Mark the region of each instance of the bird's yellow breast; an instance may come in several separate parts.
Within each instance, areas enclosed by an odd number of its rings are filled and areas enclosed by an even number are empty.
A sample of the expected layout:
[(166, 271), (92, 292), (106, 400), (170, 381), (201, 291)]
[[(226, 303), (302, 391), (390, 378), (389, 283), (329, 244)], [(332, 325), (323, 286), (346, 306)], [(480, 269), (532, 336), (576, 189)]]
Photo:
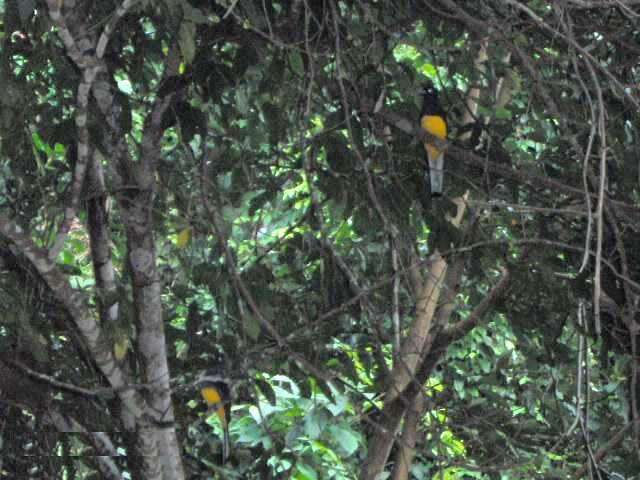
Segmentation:
[(225, 400), (222, 397), (219, 390), (216, 387), (207, 386), (201, 389), (201, 394), (202, 396), (209, 406), (214, 408), (217, 415), (224, 426), (227, 422), (227, 414), (226, 409), (227, 407), (224, 403)]
[[(427, 132), (441, 139), (445, 140), (447, 136), (447, 125), (445, 120), (441, 116), (435, 115), (424, 115), (421, 119), (421, 127)], [(430, 158), (435, 158), (440, 154), (440, 150), (434, 146), (425, 142), (425, 149)]]
[(204, 387), (201, 391), (202, 396), (208, 405), (214, 405), (222, 402), (222, 398), (218, 389), (209, 387)]

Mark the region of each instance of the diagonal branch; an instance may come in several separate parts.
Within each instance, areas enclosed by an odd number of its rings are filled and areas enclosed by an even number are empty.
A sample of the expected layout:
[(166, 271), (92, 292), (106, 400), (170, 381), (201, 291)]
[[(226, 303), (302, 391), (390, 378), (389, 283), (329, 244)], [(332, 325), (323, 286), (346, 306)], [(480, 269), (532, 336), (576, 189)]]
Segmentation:
[(56, 298), (65, 308), (73, 320), (90, 351), (100, 370), (118, 392), (119, 397), (139, 421), (143, 417), (144, 401), (140, 395), (129, 389), (124, 388), (127, 384), (125, 375), (112, 353), (110, 346), (103, 339), (102, 329), (88, 310), (89, 299), (82, 292), (72, 289), (66, 278), (55, 264), (48, 257), (44, 250), (36, 246), (29, 236), (14, 222), (0, 213), (0, 234), (16, 246), (19, 251), (28, 259), (47, 284)]

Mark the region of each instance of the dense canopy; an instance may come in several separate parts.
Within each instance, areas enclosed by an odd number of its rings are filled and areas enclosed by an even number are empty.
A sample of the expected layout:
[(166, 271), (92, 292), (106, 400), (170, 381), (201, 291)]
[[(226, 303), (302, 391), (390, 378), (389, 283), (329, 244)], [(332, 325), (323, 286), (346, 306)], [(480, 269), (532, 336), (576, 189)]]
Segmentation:
[[(440, 0), (436, 1), (266, 0), (0, 0), (0, 409), (2, 413), (0, 478), (52, 478), (441, 479), (633, 479), (640, 470), (640, 379), (638, 341), (640, 330), (640, 131), (640, 0)], [(434, 88), (449, 125), (446, 141), (419, 127), (424, 85)], [(424, 142), (445, 153), (443, 197), (431, 197)], [(201, 399), (202, 373), (231, 387), (220, 401)], [(224, 411), (230, 409), (230, 457), (222, 463)]]

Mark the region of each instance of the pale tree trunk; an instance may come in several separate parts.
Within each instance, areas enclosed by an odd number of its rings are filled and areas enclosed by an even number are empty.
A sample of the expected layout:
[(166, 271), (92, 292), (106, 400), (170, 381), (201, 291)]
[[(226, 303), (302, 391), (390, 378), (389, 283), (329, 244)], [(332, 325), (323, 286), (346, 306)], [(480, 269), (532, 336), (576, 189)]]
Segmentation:
[[(172, 98), (172, 93), (157, 98), (145, 123), (141, 159), (134, 160), (130, 157), (125, 138), (126, 133), (119, 123), (120, 107), (115, 100), (115, 80), (110, 78), (103, 56), (111, 34), (134, 1), (124, 0), (106, 24), (97, 29), (87, 16), (83, 16), (84, 6), (82, 2), (47, 0), (50, 17), (70, 59), (80, 71), (81, 79), (76, 92), (76, 108), (77, 158), (70, 191), (71, 195), (51, 250), (44, 251), (35, 246), (28, 233), (23, 231), (9, 218), (0, 215), (0, 234), (9, 240), (36, 268), (55, 296), (66, 309), (95, 364), (117, 394), (121, 411), (121, 420), (136, 450), (129, 452), (129, 470), (134, 478), (177, 480), (185, 478), (175, 428), (161, 302), (161, 286), (158, 277), (151, 211), (155, 192), (155, 177), (160, 142), (163, 132), (159, 123)], [(92, 94), (104, 119), (105, 131), (103, 140), (111, 167), (109, 171), (112, 189), (121, 193), (118, 197), (127, 235), (128, 259), (131, 270), (135, 309), (136, 343), (136, 359), (140, 364), (141, 379), (132, 379), (125, 365), (127, 349), (114, 356), (114, 347), (104, 329), (111, 333), (118, 322), (117, 290), (111, 257), (104, 182), (99, 156), (88, 129), (89, 101)], [(99, 304), (99, 323), (88, 308), (89, 302), (84, 295), (72, 289), (54, 261), (64, 246), (67, 235), (79, 212), (82, 186), (89, 185), (88, 203), (89, 231)], [(165, 78), (176, 74), (180, 59), (175, 48), (169, 52), (165, 69)], [(136, 389), (123, 388), (130, 383), (147, 383), (147, 402)], [(117, 478), (119, 474), (110, 463), (109, 478)], [(75, 425), (74, 430), (82, 430), (70, 417), (65, 425)], [(112, 442), (105, 433), (104, 445)]]
[[(436, 251), (430, 259), (426, 281), (422, 282), (420, 274), (413, 273), (414, 292), (418, 292), (416, 306), (416, 317), (402, 343), (400, 355), (398, 355), (391, 374), (391, 383), (387, 390), (379, 427), (370, 441), (368, 454), (359, 476), (364, 480), (375, 479), (382, 475), (403, 419), (405, 419), (402, 437), (407, 439), (399, 445), (393, 479), (399, 480), (407, 477), (412, 458), (413, 438), (418, 428), (419, 416), (413, 408), (421, 402), (416, 399), (422, 395), (421, 386), (428, 377), (432, 363), (446, 350), (447, 336), (439, 337), (438, 333), (445, 327), (451, 316), (455, 294), (458, 290), (462, 265), (458, 264), (455, 272), (449, 272), (446, 260)], [(467, 93), (465, 108), (462, 120), (463, 125), (473, 123), (477, 120), (478, 102), (482, 90), (480, 85), (474, 85)], [(482, 38), (474, 65), (481, 78), (486, 74), (488, 39)], [(509, 83), (500, 78), (496, 85), (497, 108), (503, 106), (508, 102), (510, 95)], [(398, 128), (409, 133), (413, 131), (412, 127), (391, 112), (383, 111), (381, 115)], [(467, 197), (458, 199), (458, 211), (456, 217), (449, 220), (459, 229), (465, 211)], [(509, 276), (505, 273), (501, 282), (495, 287), (494, 296), (505, 287)], [(489, 307), (483, 302), (472, 317), (477, 319), (480, 311)], [(450, 332), (448, 336), (457, 336), (467, 327), (455, 330), (455, 335)], [(470, 134), (464, 133), (459, 140), (469, 139)], [(437, 352), (433, 352), (434, 342), (440, 345)], [(443, 303), (439, 305), (440, 296), (444, 289)], [(508, 54), (504, 59), (505, 63), (511, 58)]]
[[(422, 285), (415, 285), (414, 290), (419, 292), (416, 309), (416, 317), (413, 324), (404, 338), (401, 349), (391, 373), (381, 417), (381, 423), (370, 442), (368, 455), (361, 471), (360, 479), (375, 479), (381, 475), (390, 454), (403, 417), (414, 401), (415, 393), (407, 395), (408, 390), (420, 390), (422, 381), (417, 377), (417, 371), (421, 368), (425, 358), (430, 351), (437, 331), (444, 324), (434, 325), (434, 320), (442, 290), (454, 294), (458, 288), (458, 281), (453, 274), (447, 274), (448, 265), (445, 259), (436, 251), (430, 259), (426, 280), (422, 281)], [(452, 221), (455, 227), (460, 227), (466, 206), (466, 197), (458, 201), (458, 213)], [(421, 275), (413, 275), (414, 281), (420, 281)], [(451, 305), (449, 296), (445, 305)]]
[(397, 451), (394, 469), (392, 475), (392, 480), (408, 480), (411, 465), (415, 456), (417, 438), (420, 421), (425, 409), (425, 401), (423, 393), (420, 393), (416, 395), (412, 405), (405, 415), (405, 422), (401, 439)]

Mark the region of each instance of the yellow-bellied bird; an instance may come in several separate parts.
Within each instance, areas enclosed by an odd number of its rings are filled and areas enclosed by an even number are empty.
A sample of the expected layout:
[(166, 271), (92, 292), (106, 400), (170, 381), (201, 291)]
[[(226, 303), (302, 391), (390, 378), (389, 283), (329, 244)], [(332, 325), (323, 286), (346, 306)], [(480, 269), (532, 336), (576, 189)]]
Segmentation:
[(229, 424), (230, 420), (231, 394), (230, 383), (218, 369), (212, 369), (206, 371), (199, 377), (198, 384), (201, 394), (207, 404), (209, 409), (215, 412), (221, 423), (223, 431), (222, 458), (222, 464), (228, 460), (230, 453)]
[[(437, 91), (431, 83), (427, 83), (421, 92), (423, 99), (423, 103), (420, 118), (420, 124), (422, 129), (426, 132), (442, 140), (446, 140), (448, 132), (447, 120), (444, 110), (440, 104)], [(444, 152), (436, 146), (426, 141), (424, 145), (427, 157), (429, 169), (430, 184), (431, 196), (442, 196), (443, 188)]]

